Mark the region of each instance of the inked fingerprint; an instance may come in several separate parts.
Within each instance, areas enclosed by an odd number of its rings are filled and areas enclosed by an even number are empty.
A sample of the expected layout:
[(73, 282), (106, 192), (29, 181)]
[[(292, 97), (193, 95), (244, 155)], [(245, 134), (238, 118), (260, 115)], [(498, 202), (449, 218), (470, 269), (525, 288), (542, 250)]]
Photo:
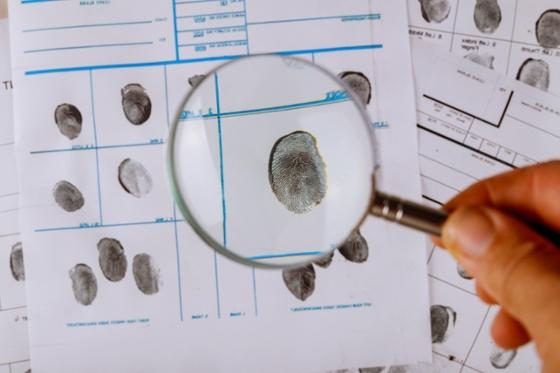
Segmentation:
[(460, 277), (467, 280), (471, 280), (474, 278), (459, 264), (457, 264), (457, 271)]
[(120, 184), (127, 193), (139, 198), (147, 194), (151, 191), (153, 184), (152, 179), (147, 170), (140, 162), (127, 158), (121, 162), (118, 168), (118, 179)]
[(442, 305), (433, 305), (430, 309), (431, 321), (431, 325), (432, 343), (442, 343), (446, 341), (453, 332), (454, 330), (456, 319), (456, 313), (451, 307), (447, 307)]
[(54, 187), (52, 193), (56, 203), (63, 209), (68, 212), (73, 212), (79, 210), (85, 204), (84, 198), (82, 194), (78, 188), (68, 181), (63, 180), (56, 183)]
[(310, 263), (309, 265), (299, 268), (283, 270), (282, 274), (284, 282), (289, 291), (299, 300), (304, 301), (310, 297), (313, 293), (315, 288), (315, 282), (316, 276), (314, 268)]
[(380, 373), (384, 371), (385, 369), (385, 367), (373, 367), (369, 368), (361, 368), (359, 369), (359, 373)]
[(188, 80), (189, 85), (194, 88), (195, 87), (199, 85), (206, 76), (207, 75), (201, 74), (198, 74), (191, 76)]
[(490, 357), (490, 361), (493, 367), (497, 369), (507, 369), (517, 354), (517, 350), (505, 350), (498, 347), (494, 346), (491, 352)]
[(536, 34), (537, 40), (540, 45), (545, 48), (556, 48), (560, 46), (560, 9), (551, 9), (544, 12), (539, 18), (536, 24)]
[(550, 69), (548, 63), (542, 60), (529, 58), (523, 63), (518, 72), (517, 76), (517, 80), (529, 85), (535, 87), (544, 91), (548, 91), (550, 84)]
[(75, 139), (80, 135), (82, 128), (82, 116), (79, 110), (75, 106), (70, 104), (64, 103), (56, 107), (54, 115), (55, 122), (61, 134), (71, 140)]
[(359, 230), (353, 232), (343, 245), (338, 248), (339, 252), (348, 260), (355, 263), (362, 263), (368, 260), (369, 253), (369, 249), (368, 244), (364, 237), (361, 234)]
[(75, 299), (79, 303), (86, 306), (91, 304), (96, 297), (98, 288), (96, 277), (90, 267), (85, 264), (76, 264), (69, 272), (69, 276), (72, 281), (72, 287)]
[(334, 251), (331, 251), (331, 252), (317, 260), (312, 263), (322, 268), (327, 268), (331, 265), (334, 255)]
[(440, 23), (444, 21), (448, 18), (450, 13), (451, 7), (448, 0), (419, 0), (421, 4), (422, 17), (428, 22)]
[(19, 282), (21, 281), (25, 281), (25, 274), (24, 263), (23, 250), (21, 242), (18, 242), (13, 245), (11, 249), (10, 260), (10, 267), (12, 275), (15, 280)]
[(478, 64), (493, 70), (494, 68), (494, 63), (495, 57), (488, 53), (481, 54), (474, 52), (467, 54), (464, 58)]
[(476, 0), (476, 3), (474, 13), (474, 21), (477, 28), (480, 32), (488, 34), (494, 33), (500, 25), (502, 21), (502, 15), (500, 6), (497, 0)]
[(318, 149), (315, 138), (307, 132), (297, 131), (280, 138), (274, 145), (271, 151), (269, 161), (269, 181), (276, 198), (290, 211), (297, 214), (301, 214), (309, 212), (322, 201), (326, 194), (327, 188), (327, 181), (326, 166)]
[(346, 83), (354, 93), (356, 93), (365, 106), (371, 102), (372, 92), (372, 87), (370, 82), (366, 75), (360, 72), (350, 71), (346, 71), (339, 74), (338, 77)]
[(98, 242), (97, 247), (99, 254), (99, 264), (103, 274), (110, 281), (114, 282), (122, 280), (125, 276), (128, 262), (122, 246), (118, 240), (111, 238), (103, 238)]
[(151, 101), (144, 88), (140, 84), (132, 83), (127, 85), (121, 89), (122, 102), (122, 106), (125, 116), (129, 122), (135, 125), (140, 125), (146, 122), (150, 118), (152, 106)]
[(160, 284), (160, 271), (149, 254), (137, 254), (133, 260), (133, 273), (134, 279), (139, 290), (146, 295), (152, 295), (158, 293)]

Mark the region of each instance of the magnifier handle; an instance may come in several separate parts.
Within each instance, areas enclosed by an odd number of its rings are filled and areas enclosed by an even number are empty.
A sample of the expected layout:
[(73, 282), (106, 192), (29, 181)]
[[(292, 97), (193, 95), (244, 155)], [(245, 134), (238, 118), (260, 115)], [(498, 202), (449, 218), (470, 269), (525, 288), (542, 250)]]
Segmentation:
[(380, 192), (376, 192), (374, 202), (370, 212), (373, 215), (428, 234), (437, 237), (441, 237), (442, 229), (444, 223), (447, 219), (449, 215), (445, 211), (407, 200)]

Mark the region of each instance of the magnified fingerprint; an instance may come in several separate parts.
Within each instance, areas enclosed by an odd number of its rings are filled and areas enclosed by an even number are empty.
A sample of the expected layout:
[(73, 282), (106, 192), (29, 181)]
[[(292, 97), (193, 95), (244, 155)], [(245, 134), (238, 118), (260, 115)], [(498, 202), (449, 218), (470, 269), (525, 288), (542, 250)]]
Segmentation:
[(313, 265), (310, 264), (306, 266), (299, 268), (283, 270), (282, 274), (284, 282), (289, 291), (299, 300), (304, 301), (310, 297), (314, 293), (316, 274)]
[(149, 193), (153, 186), (152, 178), (145, 167), (140, 162), (127, 158), (121, 162), (118, 168), (118, 176), (119, 182), (125, 191), (134, 196), (139, 198)]
[(497, 0), (476, 0), (476, 3), (474, 13), (474, 21), (477, 28), (480, 32), (489, 34), (494, 33), (501, 23), (502, 19), (502, 15), (500, 6)]
[(23, 254), (23, 250), (21, 242), (18, 242), (13, 245), (11, 249), (10, 260), (10, 267), (13, 278), (17, 281), (25, 281), (24, 259)]
[(54, 116), (55, 122), (61, 134), (71, 140), (76, 138), (80, 135), (82, 128), (82, 116), (79, 110), (73, 105), (66, 103), (56, 106)]
[(56, 203), (63, 209), (68, 212), (73, 212), (79, 210), (85, 204), (84, 198), (82, 194), (78, 188), (68, 181), (63, 180), (56, 183), (54, 187), (52, 193)]
[(448, 18), (450, 13), (451, 7), (448, 0), (419, 0), (421, 4), (422, 15), (424, 19), (428, 22), (440, 23), (444, 21)]
[(197, 74), (192, 76), (191, 76), (188, 80), (189, 85), (194, 88), (195, 87), (199, 85), (202, 80), (207, 76), (203, 74)]
[(511, 363), (514, 359), (517, 354), (517, 350), (506, 350), (502, 349), (497, 346), (494, 346), (491, 352), (490, 357), (490, 361), (493, 367), (497, 369), (504, 369), (508, 368)]
[(338, 77), (344, 81), (360, 98), (364, 105), (368, 105), (371, 101), (372, 93), (372, 87), (370, 82), (367, 76), (360, 72), (350, 71), (341, 72)]
[(130, 123), (136, 125), (140, 125), (146, 122), (150, 118), (152, 106), (151, 101), (145, 89), (139, 84), (135, 83), (125, 85), (125, 87), (121, 89), (122, 102), (122, 106), (125, 116)]
[(551, 9), (544, 12), (539, 18), (536, 24), (536, 34), (537, 40), (540, 45), (545, 48), (556, 48), (560, 46), (560, 9)]
[(456, 313), (451, 307), (447, 307), (442, 305), (434, 305), (430, 307), (431, 321), (431, 325), (432, 343), (442, 343), (446, 341), (453, 332), (456, 320)]
[(464, 268), (459, 264), (457, 264), (457, 271), (460, 277), (467, 280), (471, 280), (474, 278), (469, 274), (468, 274)]
[(334, 251), (331, 251), (331, 252), (325, 255), (319, 259), (312, 263), (322, 268), (327, 268), (331, 265), (334, 255)]
[(283, 137), (276, 142), (271, 151), (269, 162), (269, 181), (276, 198), (290, 211), (297, 214), (309, 213), (312, 208), (319, 204), (326, 195), (327, 187), (327, 181), (326, 166), (318, 149), (315, 138), (307, 132), (297, 131)]
[(529, 85), (540, 89), (544, 91), (548, 91), (550, 84), (550, 68), (547, 62), (539, 59), (535, 59), (529, 58), (523, 63), (518, 72), (517, 76), (517, 80)]
[(355, 263), (362, 263), (367, 261), (369, 254), (369, 250), (368, 243), (358, 230), (351, 234), (351, 235), (342, 246), (339, 247), (339, 252), (348, 260)]
[(133, 260), (133, 273), (134, 279), (139, 290), (146, 295), (152, 295), (159, 292), (160, 282), (160, 271), (151, 256), (147, 254), (137, 254)]
[(72, 287), (75, 299), (79, 303), (86, 306), (91, 304), (96, 297), (98, 288), (96, 277), (91, 268), (85, 264), (77, 264), (69, 271), (69, 276), (72, 281)]
[(467, 54), (464, 58), (478, 64), (488, 68), (490, 69), (494, 69), (494, 63), (495, 57), (488, 53), (481, 54), (474, 52)]
[(122, 246), (118, 240), (111, 238), (103, 238), (98, 242), (97, 247), (99, 254), (99, 264), (103, 274), (110, 281), (116, 282), (122, 280), (125, 276), (128, 262)]

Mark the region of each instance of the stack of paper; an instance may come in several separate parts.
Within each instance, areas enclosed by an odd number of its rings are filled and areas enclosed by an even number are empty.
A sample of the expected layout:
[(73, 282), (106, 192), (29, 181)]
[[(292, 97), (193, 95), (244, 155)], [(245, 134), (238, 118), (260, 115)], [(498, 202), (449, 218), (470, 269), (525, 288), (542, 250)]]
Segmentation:
[[(550, 31), (538, 26), (539, 18), (553, 16), (546, 0), (535, 6), (521, 0), (512, 5), (501, 0), (442, 1), (366, 1), (176, 0), (156, 2), (144, 0), (83, 1), (15, 0), (10, 4), (11, 70), (9, 66), (7, 21), (0, 21), (0, 153), (0, 169), (6, 181), (0, 189), (0, 254), (5, 269), (0, 277), (0, 326), (0, 372), (24, 372), (32, 366), (35, 372), (272, 371), (449, 372), (538, 371), (540, 365), (533, 348), (505, 352), (492, 345), (488, 329), (496, 309), (483, 305), (474, 294), (473, 282), (444, 251), (426, 247), (425, 236), (372, 218), (366, 221), (355, 238), (365, 256), (355, 257), (337, 251), (331, 263), (311, 266), (292, 277), (238, 265), (210, 250), (184, 221), (169, 192), (164, 173), (163, 153), (167, 130), (183, 98), (203, 75), (225, 61), (248, 55), (271, 52), (302, 57), (327, 68), (342, 78), (361, 81), (364, 102), (373, 119), (381, 157), (380, 188), (401, 196), (439, 205), (473, 182), (493, 174), (558, 157), (560, 133), (556, 128), (560, 102), (545, 91), (560, 92), (553, 72), (560, 63)], [(493, 68), (527, 83), (523, 84), (498, 74)], [(418, 42), (418, 38), (429, 39), (445, 46)]]

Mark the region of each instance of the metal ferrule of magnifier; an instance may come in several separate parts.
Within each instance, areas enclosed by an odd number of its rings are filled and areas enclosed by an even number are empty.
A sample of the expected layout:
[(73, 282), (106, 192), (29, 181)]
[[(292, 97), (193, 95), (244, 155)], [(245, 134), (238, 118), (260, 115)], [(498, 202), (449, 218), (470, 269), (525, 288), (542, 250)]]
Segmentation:
[(447, 220), (448, 215), (445, 211), (403, 199), (380, 192), (376, 192), (371, 210), (371, 214), (389, 221), (435, 236), (440, 237), (442, 232), (443, 223)]

